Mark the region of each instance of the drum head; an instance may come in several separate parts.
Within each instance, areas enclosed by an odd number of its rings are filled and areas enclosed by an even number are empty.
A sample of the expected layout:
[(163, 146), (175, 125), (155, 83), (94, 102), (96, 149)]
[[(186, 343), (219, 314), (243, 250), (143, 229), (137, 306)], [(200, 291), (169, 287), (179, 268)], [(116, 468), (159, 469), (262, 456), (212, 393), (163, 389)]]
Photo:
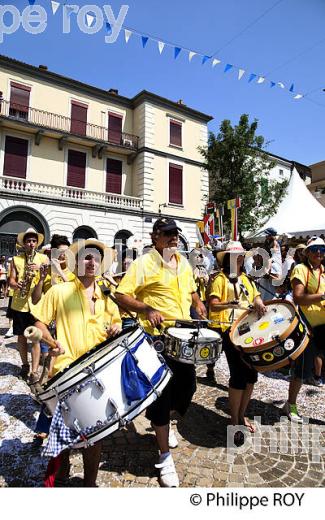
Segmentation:
[(244, 349), (261, 346), (273, 341), (275, 336), (281, 337), (287, 331), (295, 316), (295, 308), (290, 301), (275, 300), (265, 303), (268, 312), (259, 319), (256, 312), (244, 313), (244, 315), (236, 321), (232, 327), (230, 337), (232, 342)]
[(173, 337), (184, 341), (195, 340), (197, 344), (210, 342), (214, 341), (218, 341), (220, 338), (220, 334), (210, 329), (204, 328), (187, 328), (169, 327), (167, 330), (167, 334)]

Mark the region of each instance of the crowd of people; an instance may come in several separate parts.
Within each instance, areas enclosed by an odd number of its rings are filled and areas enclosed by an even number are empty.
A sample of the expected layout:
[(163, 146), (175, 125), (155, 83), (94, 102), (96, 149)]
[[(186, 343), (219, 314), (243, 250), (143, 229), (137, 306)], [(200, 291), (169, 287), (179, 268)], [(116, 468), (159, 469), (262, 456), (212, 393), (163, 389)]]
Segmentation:
[[(306, 243), (290, 248), (287, 243), (278, 239), (276, 230), (267, 228), (265, 241), (262, 247), (249, 247), (233, 240), (223, 243), (217, 250), (199, 246), (187, 256), (178, 251), (179, 228), (172, 218), (159, 218), (152, 227), (151, 244), (141, 256), (124, 251), (114, 268), (115, 251), (94, 238), (69, 244), (67, 237), (56, 234), (52, 236), (51, 243), (41, 249), (44, 237), (31, 227), (17, 236), (18, 254), (8, 261), (5, 257), (0, 257), (0, 287), (1, 297), (9, 296), (7, 314), (9, 328), (4, 337), (16, 336), (21, 362), (20, 376), (36, 391), (41, 375), (40, 362), (49, 366), (51, 378), (74, 362), (95, 346), (120, 334), (121, 330), (133, 326), (140, 326), (154, 345), (165, 345), (165, 331), (179, 320), (189, 324), (193, 319), (219, 333), (229, 367), (229, 404), (231, 424), (244, 426), (253, 435), (256, 427), (247, 417), (246, 412), (258, 375), (256, 368), (244, 361), (240, 352), (231, 341), (230, 329), (245, 311), (255, 312), (258, 320), (267, 312), (265, 302), (275, 299), (289, 300), (294, 303), (311, 336), (308, 346), (290, 366), (291, 378), (283, 411), (291, 421), (303, 422), (296, 405), (301, 385), (312, 380), (318, 386), (322, 384), (323, 357), (325, 330), (325, 275), (324, 271), (325, 243), (321, 237), (311, 237)], [(150, 420), (155, 433), (159, 452), (157, 466), (161, 487), (179, 487), (179, 481), (171, 450), (177, 446), (177, 439), (170, 426), (170, 417), (172, 410), (185, 415), (196, 390), (195, 365), (169, 356), (163, 351), (164, 361), (173, 374), (160, 396), (146, 409), (146, 416)], [(101, 454), (101, 441), (82, 449), (84, 468), (84, 486), (95, 487)], [(55, 482), (66, 482), (69, 475), (69, 449), (61, 452), (55, 472)], [(41, 443), (47, 436), (51, 437), (51, 421), (42, 407), (34, 437)], [(42, 340), (31, 344), (31, 365), (28, 356), (28, 344), (24, 332), (31, 324), (41, 331)], [(206, 376), (215, 382), (215, 362), (208, 362)], [(239, 429), (233, 442), (238, 446), (243, 443), (243, 435)]]

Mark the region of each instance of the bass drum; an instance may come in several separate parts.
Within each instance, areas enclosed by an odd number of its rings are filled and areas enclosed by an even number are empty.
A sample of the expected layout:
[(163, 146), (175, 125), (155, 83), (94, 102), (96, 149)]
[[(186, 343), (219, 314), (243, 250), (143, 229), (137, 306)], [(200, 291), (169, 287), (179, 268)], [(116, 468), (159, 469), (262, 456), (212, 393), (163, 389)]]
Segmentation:
[(44, 387), (42, 392), (38, 394), (38, 400), (46, 405), (53, 416), (59, 404), (65, 425), (79, 435), (79, 440), (72, 448), (80, 448), (96, 442), (117, 430), (132, 420), (150, 405), (161, 394), (171, 377), (171, 371), (149, 342), (144, 331), (137, 326), (123, 332), (118, 336), (101, 343), (62, 371), (56, 374)]
[(247, 311), (232, 325), (230, 333), (230, 339), (234, 345), (242, 354), (245, 362), (260, 372), (272, 371), (288, 365), (300, 355), (308, 345), (310, 337), (309, 332), (307, 327), (298, 314), (294, 305), (290, 302), (286, 300), (274, 300), (265, 302), (264, 301), (267, 311), (263, 317), (259, 318), (256, 312), (251, 312)]

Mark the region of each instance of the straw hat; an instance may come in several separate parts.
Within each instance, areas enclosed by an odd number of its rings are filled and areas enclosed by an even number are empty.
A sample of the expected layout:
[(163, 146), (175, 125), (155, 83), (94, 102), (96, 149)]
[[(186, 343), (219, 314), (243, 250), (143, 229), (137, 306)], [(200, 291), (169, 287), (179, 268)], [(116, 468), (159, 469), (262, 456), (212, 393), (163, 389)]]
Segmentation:
[(217, 261), (221, 264), (223, 261), (224, 257), (227, 253), (234, 254), (245, 254), (246, 252), (242, 245), (240, 241), (234, 241), (230, 240), (222, 251), (219, 251), (216, 256), (217, 256)]
[(101, 250), (104, 256), (101, 265), (101, 273), (108, 271), (113, 263), (115, 254), (115, 251), (102, 242), (96, 239), (90, 238), (92, 239), (83, 240), (83, 239), (75, 241), (66, 251), (67, 255), (67, 260), (68, 268), (72, 271), (74, 271), (76, 267), (75, 259), (77, 254), (86, 247), (89, 248), (92, 246), (97, 249)]
[(38, 241), (37, 246), (38, 247), (43, 243), (44, 239), (44, 235), (40, 233), (39, 233), (33, 228), (31, 227), (26, 230), (27, 231), (22, 232), (17, 235), (17, 243), (18, 245), (23, 247), (24, 245), (24, 237), (27, 235), (33, 235), (37, 236)]
[(306, 249), (306, 245), (302, 243), (299, 244), (295, 246), (296, 250), (301, 249)]

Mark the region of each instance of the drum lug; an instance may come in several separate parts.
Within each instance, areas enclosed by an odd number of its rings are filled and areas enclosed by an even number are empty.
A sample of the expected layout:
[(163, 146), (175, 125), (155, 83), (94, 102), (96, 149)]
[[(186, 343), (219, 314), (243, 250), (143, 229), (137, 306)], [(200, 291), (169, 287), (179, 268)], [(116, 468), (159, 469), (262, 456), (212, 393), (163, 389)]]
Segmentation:
[(64, 412), (69, 412), (70, 410), (69, 406), (68, 405), (65, 401), (66, 400), (61, 400), (59, 401), (61, 408), (62, 408)]

